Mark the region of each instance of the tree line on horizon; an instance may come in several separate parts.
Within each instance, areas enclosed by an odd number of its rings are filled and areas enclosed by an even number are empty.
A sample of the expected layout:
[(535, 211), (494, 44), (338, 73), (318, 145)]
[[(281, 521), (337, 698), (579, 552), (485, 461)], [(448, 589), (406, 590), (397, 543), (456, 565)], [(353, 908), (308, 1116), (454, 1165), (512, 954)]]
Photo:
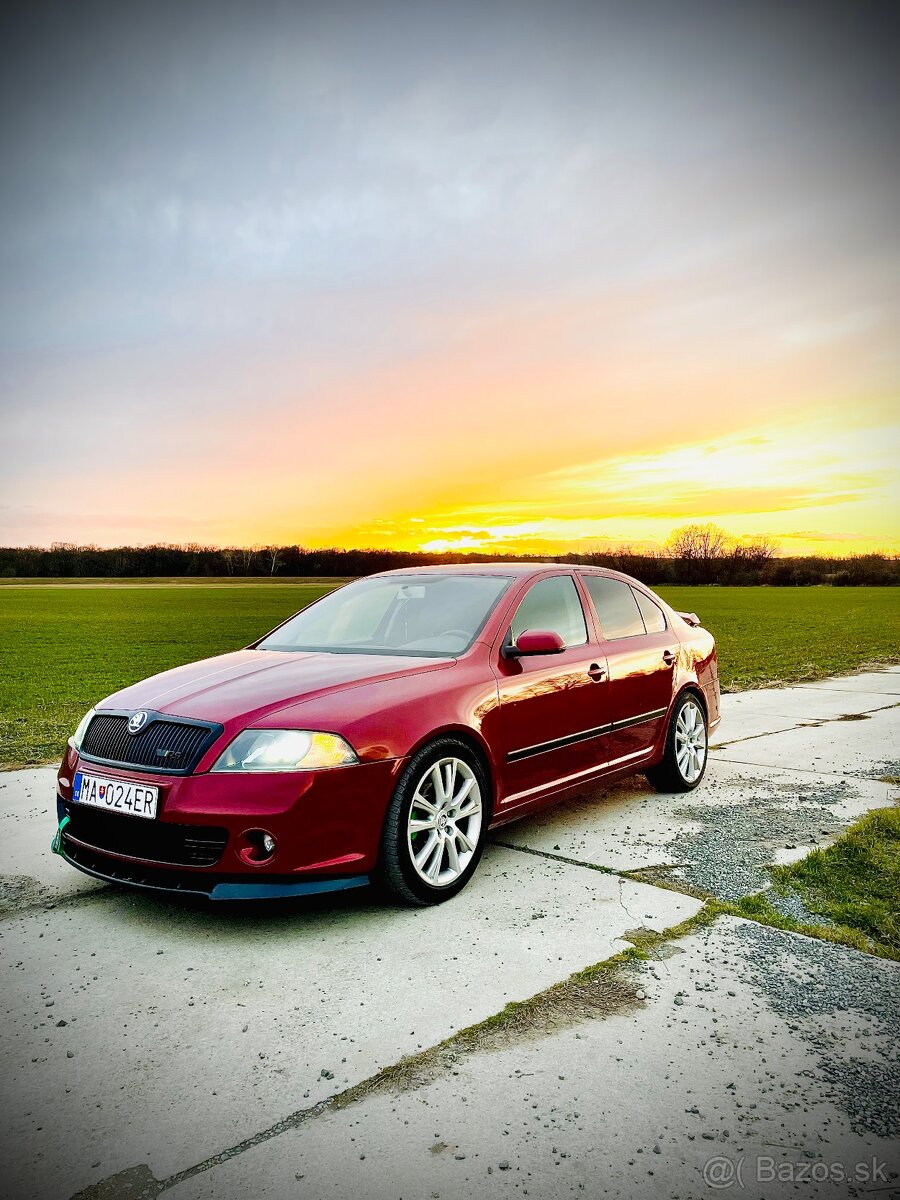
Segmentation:
[(383, 549), (308, 548), (301, 545), (209, 546), (191, 543), (106, 547), (58, 542), (48, 547), (0, 547), (0, 578), (234, 577), (353, 577), (412, 566), (496, 562), (565, 562), (606, 567), (625, 572), (652, 586), (685, 584), (799, 586), (822, 584), (836, 586), (891, 586), (900, 584), (900, 556), (881, 553), (842, 556), (784, 556), (775, 540), (766, 538), (734, 539), (717, 525), (688, 525), (675, 531), (662, 548), (655, 550), (628, 547), (560, 555), (510, 555), (469, 552), (434, 553)]

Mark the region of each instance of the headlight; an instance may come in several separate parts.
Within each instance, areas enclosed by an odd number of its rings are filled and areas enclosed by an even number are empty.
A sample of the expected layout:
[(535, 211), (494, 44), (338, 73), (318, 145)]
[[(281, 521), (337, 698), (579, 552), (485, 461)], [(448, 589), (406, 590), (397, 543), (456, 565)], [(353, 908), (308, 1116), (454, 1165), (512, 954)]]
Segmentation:
[(336, 734), (311, 731), (248, 729), (239, 734), (224, 751), (211, 769), (215, 772), (244, 771), (269, 772), (325, 769), (358, 763), (357, 756), (347, 742)]
[(95, 709), (91, 708), (80, 721), (76, 729), (69, 740), (69, 745), (76, 750), (80, 750), (85, 735), (88, 727), (95, 713)]

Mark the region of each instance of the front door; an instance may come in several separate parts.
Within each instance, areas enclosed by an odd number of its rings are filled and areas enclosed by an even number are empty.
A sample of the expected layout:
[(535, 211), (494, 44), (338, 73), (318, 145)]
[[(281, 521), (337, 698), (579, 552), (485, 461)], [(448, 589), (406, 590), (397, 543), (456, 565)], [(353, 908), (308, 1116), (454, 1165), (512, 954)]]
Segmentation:
[(563, 781), (591, 775), (605, 763), (609, 750), (602, 726), (608, 723), (606, 665), (602, 652), (589, 633), (582, 602), (574, 578), (568, 573), (536, 580), (520, 601), (506, 636), (514, 641), (525, 630), (558, 632), (566, 647), (558, 654), (505, 658), (497, 647), (494, 669), (498, 679), (503, 756), (499, 810), (537, 799), (544, 790)]

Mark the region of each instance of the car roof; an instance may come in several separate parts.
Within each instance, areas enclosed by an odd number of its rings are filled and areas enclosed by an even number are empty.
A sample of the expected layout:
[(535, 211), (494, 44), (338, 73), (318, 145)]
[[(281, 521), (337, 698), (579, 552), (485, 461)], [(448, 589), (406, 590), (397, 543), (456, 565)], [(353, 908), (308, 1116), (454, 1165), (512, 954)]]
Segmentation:
[(492, 575), (512, 577), (521, 577), (568, 570), (574, 570), (601, 573), (633, 582), (631, 577), (610, 569), (590, 564), (569, 563), (565, 562), (534, 563), (512, 562), (488, 562), (482, 563), (432, 564), (402, 568), (376, 573), (381, 576), (421, 574), (439, 574), (454, 573), (474, 575)]
[(406, 567), (378, 573), (385, 575), (403, 575), (424, 573), (431, 574), (442, 574), (449, 573), (518, 576), (555, 569), (570, 567), (575, 564), (504, 562), (433, 564)]

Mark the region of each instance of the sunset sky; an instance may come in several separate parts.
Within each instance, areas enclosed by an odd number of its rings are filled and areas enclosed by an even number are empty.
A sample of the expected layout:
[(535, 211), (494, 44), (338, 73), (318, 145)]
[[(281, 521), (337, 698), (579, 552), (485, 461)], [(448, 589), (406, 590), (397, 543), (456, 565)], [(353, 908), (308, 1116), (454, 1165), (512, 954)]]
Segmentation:
[(34, 0), (2, 31), (0, 73), (4, 170), (0, 203), (0, 544), (181, 541), (552, 552), (664, 540), (674, 526), (712, 519), (736, 535), (774, 535), (786, 552), (900, 551), (900, 186), (896, 9), (887, 4), (647, 3), (262, 3), (47, 4)]

